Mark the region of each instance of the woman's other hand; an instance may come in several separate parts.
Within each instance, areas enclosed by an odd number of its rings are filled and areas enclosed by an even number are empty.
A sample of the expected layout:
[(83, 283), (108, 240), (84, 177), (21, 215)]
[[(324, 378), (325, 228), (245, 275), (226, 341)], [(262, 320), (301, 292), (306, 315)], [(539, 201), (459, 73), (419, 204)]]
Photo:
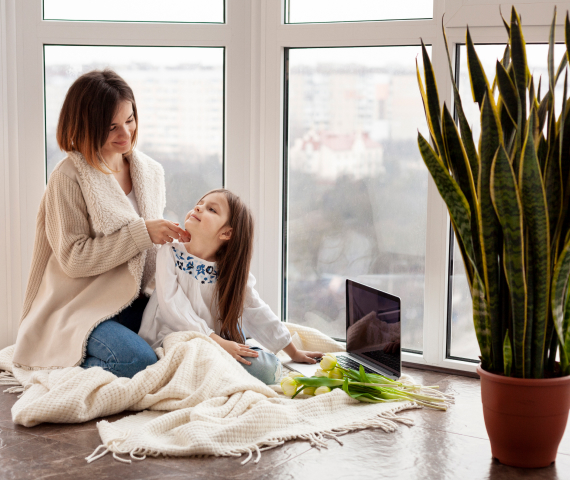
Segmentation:
[(171, 242), (176, 239), (182, 242), (187, 242), (190, 240), (190, 236), (187, 231), (179, 227), (177, 223), (162, 219), (155, 220), (145, 220), (146, 227), (152, 242), (159, 245)]

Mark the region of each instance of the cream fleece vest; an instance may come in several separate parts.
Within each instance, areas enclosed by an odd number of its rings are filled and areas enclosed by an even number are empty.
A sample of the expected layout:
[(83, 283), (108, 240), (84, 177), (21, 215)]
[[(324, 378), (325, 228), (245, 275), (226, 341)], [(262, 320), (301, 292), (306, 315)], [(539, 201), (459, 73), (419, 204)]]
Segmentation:
[(139, 217), (113, 175), (105, 174), (90, 166), (81, 154), (72, 151), (58, 164), (51, 175), (38, 212), (32, 262), (13, 362), (20, 367), (32, 369), (59, 368), (78, 365), (83, 361), (89, 334), (101, 322), (115, 315), (132, 303), (143, 287), (153, 287), (156, 253), (143, 221), (161, 218), (165, 205), (164, 172), (161, 165), (140, 152), (136, 151), (128, 157), (134, 192), (141, 212)]

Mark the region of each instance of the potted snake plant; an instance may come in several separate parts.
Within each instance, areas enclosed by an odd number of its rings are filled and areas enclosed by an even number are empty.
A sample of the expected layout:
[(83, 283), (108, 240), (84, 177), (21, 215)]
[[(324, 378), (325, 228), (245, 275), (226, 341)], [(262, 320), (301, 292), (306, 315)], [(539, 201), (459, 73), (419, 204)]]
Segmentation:
[[(529, 72), (520, 18), (513, 7), (509, 23), (503, 19), (509, 38), (503, 57), (496, 64), (496, 73), (492, 82), (487, 79), (467, 28), (466, 37), (467, 61), (473, 98), (480, 110), (481, 135), (477, 147), (462, 107), (462, 102), (453, 74), (447, 41), (444, 30), (457, 124), (449, 108), (440, 105), (434, 71), (422, 41), (424, 78), (416, 71), (432, 143), (418, 132), (418, 144), (423, 159), (449, 211), (452, 226), (463, 259), (472, 298), (474, 325), (481, 353), (479, 367), (484, 416), (494, 458), (508, 465), (524, 467), (543, 467), (555, 460), (558, 447), (566, 426), (570, 404), (570, 105), (567, 89), (570, 22), (567, 13), (565, 25), (566, 51), (559, 66), (554, 64), (555, 9), (549, 37), (548, 79), (536, 80)], [(555, 87), (563, 78), (563, 97), (555, 102)], [(563, 104), (559, 116), (555, 110), (555, 103)]]

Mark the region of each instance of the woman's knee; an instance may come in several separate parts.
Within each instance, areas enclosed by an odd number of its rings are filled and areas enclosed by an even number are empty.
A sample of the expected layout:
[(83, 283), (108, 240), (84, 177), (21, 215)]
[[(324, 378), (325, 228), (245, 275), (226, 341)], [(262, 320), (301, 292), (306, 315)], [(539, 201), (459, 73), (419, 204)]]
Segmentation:
[(144, 370), (147, 367), (156, 363), (158, 359), (155, 353), (150, 346), (148, 348), (141, 351), (137, 352), (137, 358), (135, 361), (140, 370)]
[(138, 373), (144, 370), (149, 366), (155, 364), (158, 360), (156, 354), (147, 343), (146, 348), (141, 348), (134, 352), (131, 360), (120, 365), (116, 363), (115, 367), (119, 372), (121, 376), (131, 378)]
[(81, 365), (87, 368), (94, 366), (100, 366), (118, 376), (131, 378), (140, 371), (157, 362), (156, 355), (150, 346), (140, 337), (126, 327), (112, 320), (108, 320), (99, 325), (92, 333), (88, 343), (87, 355), (97, 358), (100, 362), (86, 361)]

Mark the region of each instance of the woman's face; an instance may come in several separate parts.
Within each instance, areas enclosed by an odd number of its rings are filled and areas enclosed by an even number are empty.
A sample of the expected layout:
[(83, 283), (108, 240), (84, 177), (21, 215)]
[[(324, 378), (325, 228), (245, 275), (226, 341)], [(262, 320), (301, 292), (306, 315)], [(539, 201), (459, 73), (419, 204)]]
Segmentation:
[(231, 234), (232, 228), (227, 225), (229, 217), (229, 205), (226, 197), (224, 194), (217, 192), (208, 195), (201, 199), (195, 207), (186, 215), (185, 222), (185, 229), (195, 238), (200, 237), (205, 240), (228, 240)]
[(120, 104), (115, 115), (112, 120), (112, 122), (107, 140), (101, 149), (102, 153), (104, 157), (111, 157), (117, 154), (124, 154), (130, 152), (132, 141), (132, 137), (136, 128), (136, 123), (134, 118), (134, 114), (131, 102), (124, 99)]

